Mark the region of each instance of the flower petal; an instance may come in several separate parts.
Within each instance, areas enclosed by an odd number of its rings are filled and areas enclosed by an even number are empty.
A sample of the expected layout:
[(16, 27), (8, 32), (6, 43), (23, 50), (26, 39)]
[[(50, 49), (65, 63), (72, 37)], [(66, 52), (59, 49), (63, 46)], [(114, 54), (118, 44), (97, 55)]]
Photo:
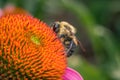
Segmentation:
[(71, 68), (67, 67), (66, 70), (65, 74), (63, 76), (63, 80), (83, 80), (82, 76), (76, 71)]
[(3, 12), (1, 8), (0, 9), (0, 18), (3, 14)]

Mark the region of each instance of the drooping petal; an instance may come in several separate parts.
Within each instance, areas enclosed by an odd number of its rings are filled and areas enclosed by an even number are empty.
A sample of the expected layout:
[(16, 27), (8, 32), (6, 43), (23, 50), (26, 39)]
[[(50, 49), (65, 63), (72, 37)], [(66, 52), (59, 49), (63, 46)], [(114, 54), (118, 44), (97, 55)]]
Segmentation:
[(3, 16), (3, 11), (0, 7), (0, 17)]
[(63, 80), (83, 80), (82, 76), (76, 71), (74, 69), (67, 67), (66, 70), (65, 74), (63, 76)]
[(14, 14), (25, 14), (30, 15), (30, 13), (29, 13), (25, 10), (22, 8), (14, 6), (16, 5), (11, 4), (7, 4), (2, 10), (3, 10), (3, 15)]

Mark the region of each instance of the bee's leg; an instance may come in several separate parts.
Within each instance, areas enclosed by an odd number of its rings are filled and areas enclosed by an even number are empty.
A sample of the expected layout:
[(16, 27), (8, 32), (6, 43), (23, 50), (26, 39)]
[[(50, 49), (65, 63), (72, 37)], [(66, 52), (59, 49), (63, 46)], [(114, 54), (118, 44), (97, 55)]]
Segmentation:
[(78, 40), (78, 42), (83, 52), (87, 52), (86, 51), (81, 42)]
[(74, 50), (75, 46), (76, 47), (73, 41), (72, 42), (71, 40), (70, 45), (66, 46), (67, 49), (66, 54), (67, 52), (67, 57), (69, 57), (73, 54)]

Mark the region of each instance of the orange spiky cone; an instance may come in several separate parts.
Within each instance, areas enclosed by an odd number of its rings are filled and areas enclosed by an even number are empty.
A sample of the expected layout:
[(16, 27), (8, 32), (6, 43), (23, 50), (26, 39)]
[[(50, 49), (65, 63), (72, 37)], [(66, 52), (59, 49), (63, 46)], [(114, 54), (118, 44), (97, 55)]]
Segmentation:
[(0, 78), (5, 79), (13, 79), (22, 80), (20, 79), (28, 80), (32, 79), (33, 80), (39, 79), (40, 80), (62, 80), (62, 75), (63, 75), (66, 68), (66, 62), (65, 51), (63, 46), (59, 39), (58, 39), (56, 35), (46, 24), (42, 22), (37, 19), (30, 16), (24, 15), (7, 15), (0, 18)]

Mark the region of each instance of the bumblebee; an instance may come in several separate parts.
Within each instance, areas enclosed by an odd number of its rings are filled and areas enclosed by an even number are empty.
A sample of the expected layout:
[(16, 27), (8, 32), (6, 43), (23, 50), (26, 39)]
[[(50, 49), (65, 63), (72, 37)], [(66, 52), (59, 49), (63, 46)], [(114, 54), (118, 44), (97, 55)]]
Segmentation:
[(70, 57), (73, 53), (76, 46), (80, 45), (80, 46), (84, 52), (85, 50), (82, 45), (80, 41), (76, 38), (75, 33), (76, 35), (76, 30), (72, 25), (67, 22), (63, 21), (59, 22), (60, 21), (57, 21), (55, 22), (50, 25), (52, 30), (55, 32), (60, 39), (64, 45), (66, 49), (67, 57)]

